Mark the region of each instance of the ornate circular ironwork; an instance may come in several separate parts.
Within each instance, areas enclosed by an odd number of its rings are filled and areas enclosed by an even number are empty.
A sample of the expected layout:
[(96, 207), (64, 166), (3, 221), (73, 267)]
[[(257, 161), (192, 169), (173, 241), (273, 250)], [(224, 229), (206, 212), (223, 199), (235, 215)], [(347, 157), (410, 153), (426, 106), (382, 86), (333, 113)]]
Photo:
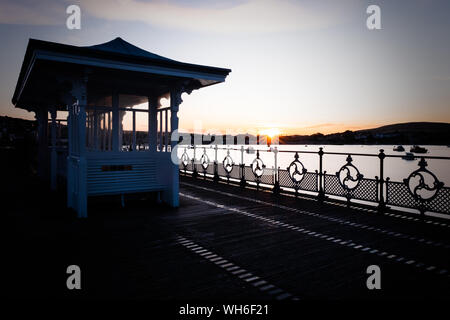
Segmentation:
[(230, 155), (229, 149), (227, 152), (227, 156), (224, 159), (222, 164), (225, 171), (229, 174), (232, 172), (234, 166), (234, 162)]
[(187, 166), (189, 162), (189, 156), (188, 156), (186, 148), (185, 148), (183, 153), (180, 159), (182, 164), (185, 169), (186, 169)]
[(304, 166), (298, 159), (299, 157), (297, 152), (294, 157), (295, 159), (287, 168), (288, 173), (292, 181), (297, 184), (301, 182), (304, 178), (307, 171), (307, 170)]
[(343, 166), (340, 169), (336, 174), (339, 180), (339, 182), (344, 189), (345, 190), (352, 190), (356, 188), (359, 184), (360, 180), (364, 177), (363, 176), (359, 171), (352, 163), (353, 160), (350, 155), (346, 158), (347, 163)]
[(206, 171), (209, 165), (210, 161), (210, 160), (206, 152), (206, 148), (204, 148), (204, 152), (201, 157), (200, 160), (201, 165), (203, 169), (204, 170)]
[(266, 167), (262, 160), (260, 159), (259, 155), (259, 151), (257, 151), (257, 156), (253, 161), (251, 164), (251, 169), (256, 178), (261, 178), (264, 172), (264, 168)]
[(439, 181), (437, 177), (430, 171), (426, 169), (427, 163), (423, 157), (418, 164), (420, 168), (412, 172), (404, 181), (407, 186), (409, 191), (415, 200), (422, 202), (428, 202), (435, 198), (439, 190), (443, 187), (444, 183)]

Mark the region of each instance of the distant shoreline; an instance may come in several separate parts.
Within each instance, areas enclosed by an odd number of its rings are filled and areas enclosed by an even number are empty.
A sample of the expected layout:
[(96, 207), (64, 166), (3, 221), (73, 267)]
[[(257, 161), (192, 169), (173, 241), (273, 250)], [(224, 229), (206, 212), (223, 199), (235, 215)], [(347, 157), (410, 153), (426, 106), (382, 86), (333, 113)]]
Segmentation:
[[(285, 135), (279, 136), (279, 144), (282, 145), (425, 145), (446, 146), (450, 146), (450, 123), (430, 122), (410, 122), (383, 126), (376, 128), (353, 131), (348, 130), (344, 132), (328, 134), (317, 133), (310, 135)], [(237, 140), (245, 144), (253, 144), (249, 141), (260, 141), (260, 145), (266, 144), (266, 136), (262, 136), (258, 137), (251, 134), (241, 134), (233, 136), (197, 134), (189, 133), (179, 133), (182, 135), (191, 135), (191, 145), (194, 141), (202, 142), (206, 145), (211, 143), (210, 140), (214, 137), (223, 141), (232, 142), (226, 144), (237, 144)], [(35, 131), (37, 128), (35, 120), (28, 120), (4, 116), (0, 116), (0, 132), (7, 131), (16, 135), (23, 135), (25, 131)]]

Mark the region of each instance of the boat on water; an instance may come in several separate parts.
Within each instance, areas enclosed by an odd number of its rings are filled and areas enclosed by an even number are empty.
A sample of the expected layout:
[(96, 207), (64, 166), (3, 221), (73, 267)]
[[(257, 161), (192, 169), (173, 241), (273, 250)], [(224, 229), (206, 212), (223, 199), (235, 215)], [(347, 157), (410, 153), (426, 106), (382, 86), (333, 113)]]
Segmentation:
[(410, 152), (406, 152), (404, 156), (402, 156), (402, 159), (405, 160), (412, 161), (410, 160), (415, 160), (415, 158), (414, 154)]
[(417, 145), (414, 145), (414, 146), (410, 148), (410, 152), (417, 153), (426, 153), (429, 151), (425, 148), (421, 147)]
[(393, 149), (393, 151), (396, 151), (401, 152), (405, 151), (404, 147), (401, 145), (397, 146), (396, 145)]
[(246, 149), (246, 153), (249, 154), (254, 154), (255, 153), (255, 149), (251, 147), (249, 147)]

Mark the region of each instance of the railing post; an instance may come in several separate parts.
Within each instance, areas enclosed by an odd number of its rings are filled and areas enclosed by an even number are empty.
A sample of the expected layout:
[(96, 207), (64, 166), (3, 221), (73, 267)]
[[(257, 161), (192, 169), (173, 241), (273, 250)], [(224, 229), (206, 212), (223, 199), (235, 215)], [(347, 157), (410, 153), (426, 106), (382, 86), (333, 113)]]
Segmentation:
[(273, 173), (274, 184), (273, 193), (278, 194), (279, 194), (280, 190), (279, 180), (278, 169), (278, 159), (277, 159), (279, 150), (278, 152), (277, 146), (276, 148), (275, 146), (272, 150), (274, 154), (274, 175)]
[[(187, 173), (188, 162), (186, 160), (186, 165), (184, 165), (184, 162), (181, 162), (183, 166), (184, 171), (184, 175), (188, 174)], [(180, 161), (183, 161), (185, 153), (187, 156), (187, 149), (185, 148), (183, 153), (180, 159)]]
[(241, 187), (245, 187), (246, 183), (245, 178), (245, 171), (244, 154), (244, 146), (241, 146), (241, 154), (240, 171), (240, 185)]
[[(227, 184), (229, 184), (230, 178), (230, 172), (227, 171), (229, 170), (225, 170), (226, 172)], [(225, 157), (229, 157), (230, 155), (230, 148), (227, 144), (227, 156)], [(233, 169), (234, 167), (234, 163), (232, 160), (231, 165)], [(228, 166), (229, 160), (227, 160), (227, 168)]]
[[(251, 167), (252, 172), (256, 179), (255, 178), (256, 182), (256, 189), (259, 190), (260, 179), (257, 176), (256, 178), (255, 171), (252, 169), (254, 169), (252, 164), (250, 164), (250, 169)], [(260, 158), (259, 153), (259, 149), (257, 149), (256, 152), (256, 159), (259, 159)]]
[(318, 196), (319, 200), (323, 200), (325, 197), (323, 182), (323, 156), (324, 154), (323, 147), (320, 147), (318, 152), (319, 158), (319, 191)]
[(218, 182), (219, 181), (218, 166), (218, 146), (216, 143), (215, 147), (215, 151), (214, 166), (214, 182)]
[(198, 174), (196, 164), (197, 166), (196, 155), (196, 146), (194, 142), (193, 149), (193, 157), (192, 161), (193, 169), (193, 178), (196, 178)]
[(384, 175), (384, 160), (386, 156), (383, 149), (380, 149), (380, 152), (378, 156), (380, 160), (380, 168), (379, 187), (379, 203), (378, 208), (377, 208), (380, 213), (385, 209), (384, 190), (384, 182), (385, 184)]

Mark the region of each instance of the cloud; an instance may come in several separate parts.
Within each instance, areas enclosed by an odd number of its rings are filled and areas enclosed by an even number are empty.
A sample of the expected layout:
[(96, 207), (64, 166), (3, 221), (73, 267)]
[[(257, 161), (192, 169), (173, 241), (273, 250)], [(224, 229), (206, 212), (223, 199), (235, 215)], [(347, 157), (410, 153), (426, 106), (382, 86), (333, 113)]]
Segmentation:
[(213, 8), (209, 6), (186, 7), (172, 2), (165, 1), (143, 2), (135, 0), (98, 0), (83, 2), (82, 6), (86, 8), (90, 14), (103, 19), (126, 21), (138, 21), (164, 27), (187, 30), (214, 32), (255, 32), (286, 31), (321, 28), (334, 24), (341, 14), (340, 6), (332, 5), (326, 9), (318, 10), (311, 5), (307, 6), (305, 2), (300, 3), (287, 0), (251, 0), (236, 3), (232, 6), (224, 8)]
[(316, 128), (331, 127), (341, 126), (343, 124), (335, 123), (322, 123), (324, 124), (319, 124), (311, 126), (306, 127), (303, 129), (312, 129)]
[(362, 124), (358, 125), (346, 123), (320, 123), (314, 125), (302, 127), (298, 125), (293, 132), (297, 133), (301, 131), (301, 134), (312, 134), (320, 132), (320, 133), (327, 134), (333, 133), (342, 132), (349, 130), (355, 131), (375, 127), (378, 125), (368, 124)]
[(39, 1), (2, 1), (0, 4), (0, 23), (5, 24), (37, 25), (63, 25), (67, 16), (65, 12), (67, 6), (63, 1), (58, 2), (47, 0), (41, 0)]
[(200, 2), (175, 1), (110, 0), (53, 1), (45, 0), (34, 2), (29, 0), (17, 1), (3, 1), (0, 5), (0, 23), (42, 25), (52, 25), (64, 23), (67, 16), (65, 10), (68, 5), (75, 3), (81, 7), (82, 17), (91, 17), (113, 21), (141, 22), (160, 27), (184, 30), (207, 32), (270, 32), (307, 30), (327, 27), (343, 21), (349, 4), (355, 0), (341, 0), (338, 5), (336, 1), (328, 0), (322, 1), (319, 6), (316, 1), (306, 0), (301, 2), (290, 0), (235, 0), (226, 3), (213, 1)]

